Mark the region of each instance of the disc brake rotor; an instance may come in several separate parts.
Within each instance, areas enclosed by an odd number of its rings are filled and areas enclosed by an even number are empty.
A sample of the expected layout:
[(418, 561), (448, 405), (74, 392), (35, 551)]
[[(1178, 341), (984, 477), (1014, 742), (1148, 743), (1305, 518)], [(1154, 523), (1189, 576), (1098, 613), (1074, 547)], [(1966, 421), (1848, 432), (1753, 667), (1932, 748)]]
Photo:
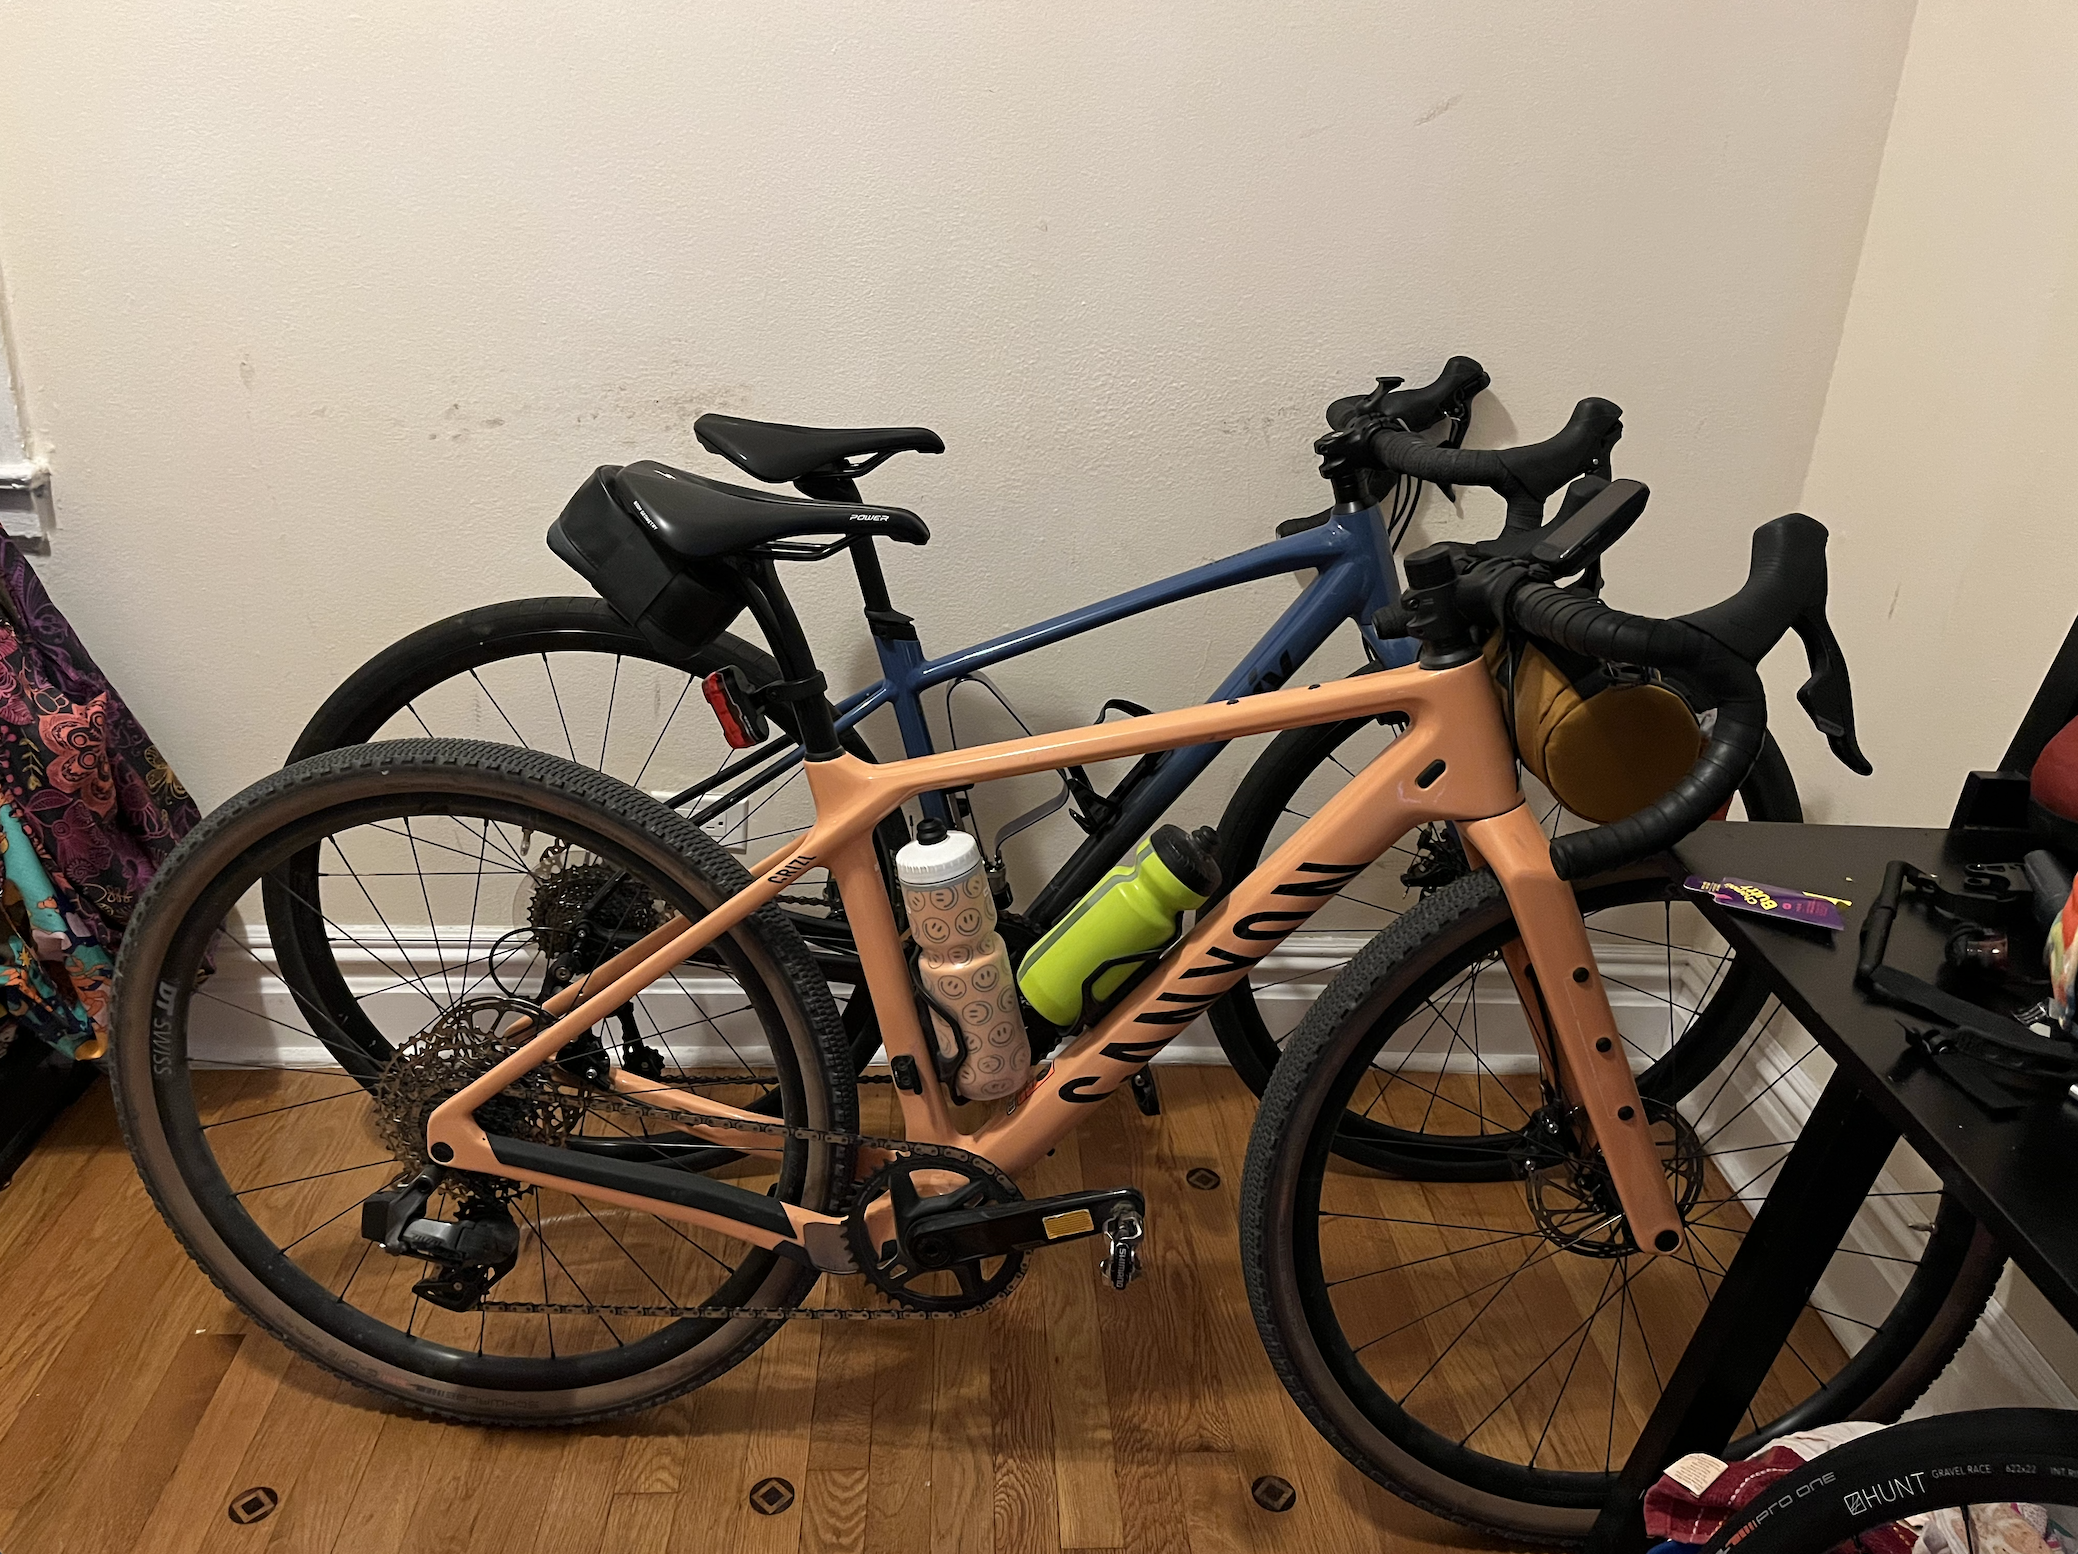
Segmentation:
[[(1577, 1255), (1617, 1259), (1638, 1251), (1600, 1151), (1581, 1152), (1569, 1120), (1554, 1107), (1541, 1109), (1525, 1132), (1526, 1145), (1521, 1161), (1528, 1209), (1541, 1234), (1554, 1245)], [(1704, 1181), (1704, 1154), (1694, 1127), (1672, 1106), (1645, 1097), (1642, 1103), (1677, 1212), (1684, 1224), (1701, 1194)]]

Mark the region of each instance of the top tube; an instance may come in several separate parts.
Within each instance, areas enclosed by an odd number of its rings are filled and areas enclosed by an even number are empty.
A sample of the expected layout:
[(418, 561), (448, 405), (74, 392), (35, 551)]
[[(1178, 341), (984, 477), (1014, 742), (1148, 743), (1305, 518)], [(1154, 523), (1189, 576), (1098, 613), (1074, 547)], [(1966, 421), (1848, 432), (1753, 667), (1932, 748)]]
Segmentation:
[[(1146, 611), (1240, 584), (1311, 568), (1322, 572), (1307, 588), (1318, 587), (1331, 570), (1367, 563), (1376, 569), (1380, 586), (1373, 589), (1380, 607), (1397, 601), (1398, 588), (1377, 507), (1350, 512), (1333, 512), (1319, 525), (945, 655), (918, 663), (909, 681), (909, 689), (919, 691)], [(1365, 610), (1360, 624), (1367, 626), (1370, 610)]]
[[(916, 639), (874, 639), (885, 674), (835, 702), (839, 731), (853, 729), (881, 707), (894, 706), (906, 756), (916, 757), (934, 753), (919, 697), (929, 689), (1132, 616), (1208, 593), (1282, 574), (1315, 570), (1298, 597), (1207, 699), (1218, 700), (1279, 684), (1295, 664), (1317, 650), (1341, 618), (1354, 618), (1370, 650), (1389, 668), (1413, 662), (1417, 645), (1408, 639), (1378, 639), (1369, 626), (1375, 610), (1397, 602), (1399, 590), (1390, 545), (1379, 509), (1375, 507), (1330, 511), (1314, 526), (936, 658), (925, 658)], [(1175, 781), (1155, 785), (1164, 802), (1206, 766), (1218, 747), (1208, 747), (1200, 758), (1180, 762)], [(800, 763), (799, 747), (778, 756), (760, 780), (770, 780)]]

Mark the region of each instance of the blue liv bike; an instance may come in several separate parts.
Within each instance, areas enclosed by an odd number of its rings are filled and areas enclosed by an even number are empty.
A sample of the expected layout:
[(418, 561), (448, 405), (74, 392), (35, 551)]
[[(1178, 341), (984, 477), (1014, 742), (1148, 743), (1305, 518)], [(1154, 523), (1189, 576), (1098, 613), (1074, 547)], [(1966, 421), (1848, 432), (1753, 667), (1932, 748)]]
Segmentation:
[[(1143, 612), (1265, 578), (1300, 574), (1302, 590), (1207, 699), (1221, 700), (1280, 686), (1349, 622), (1356, 624), (1365, 657), (1353, 672), (1412, 661), (1413, 642), (1375, 634), (1373, 616), (1399, 598), (1391, 554), (1427, 479), (1489, 486), (1507, 498), (1509, 529), (1536, 527), (1549, 497), (1582, 474), (1606, 474), (1622, 413), (1607, 400), (1581, 400), (1565, 429), (1545, 442), (1504, 450), (1459, 450), (1473, 400), (1490, 382), (1477, 361), (1456, 356), (1430, 385), (1408, 389), (1395, 377), (1329, 408), (1331, 427), (1364, 413), (1409, 432), (1402, 470), (1331, 469), (1332, 506), (1281, 524), (1270, 542), (944, 656), (927, 656), (912, 618), (895, 608), (877, 544), (924, 544), (930, 532), (916, 514), (863, 501), (857, 480), (898, 452), (941, 453), (942, 439), (924, 428), (822, 430), (705, 414), (693, 427), (702, 444), (762, 483), (795, 486), (803, 497), (728, 485), (649, 462), (600, 469), (571, 502), (549, 540), (601, 596), (532, 598), (472, 609), (425, 627), (374, 656), (330, 695), (296, 742), (290, 761), (366, 740), (430, 735), (482, 738), (544, 750), (605, 771), (684, 810), (727, 847), (760, 857), (809, 819), (791, 705), (826, 688), (725, 629), (742, 606), (701, 586), (704, 559), (727, 548), (732, 525), (788, 502), (803, 508), (802, 534), (843, 534), (835, 542), (773, 544), (761, 565), (850, 555), (881, 677), (833, 703), (846, 748), (872, 759), (859, 725), (887, 707), (908, 757), (934, 750), (926, 697), (939, 692), (947, 732), (957, 737), (956, 693), (1005, 703), (985, 677), (993, 666)], [(1049, 797), (983, 836), (1013, 956), (1018, 956), (1149, 832), (1221, 752), (1219, 745), (1146, 756), (1107, 786), (1073, 769)], [(1215, 1008), (1212, 1022), (1235, 1069), (1260, 1094), (1284, 1040), (1323, 982), (1417, 898), (1465, 869), (1446, 834), (1386, 857)], [(1217, 828), (1222, 877), (1241, 879), (1398, 730), (1361, 721), (1285, 732), (1255, 759)], [(1667, 1049), (1640, 1082), (1679, 1095), (1710, 1069), (1760, 1006), (1758, 989), (1728, 963), (1705, 989), (1659, 987)], [(350, 1022), (355, 995), (337, 943), (365, 890), (319, 922), (309, 913), (269, 912), (277, 953)], [(838, 897), (814, 871), (781, 904), (831, 982), (854, 987), (859, 975)], [(1001, 851), (1010, 834), (1063, 808), (1086, 835), (1063, 866), (1020, 903)], [(535, 879), (512, 913), (548, 947), (567, 934), (601, 886), (580, 867)], [(1520, 1119), (1424, 1117), (1414, 1129), (1352, 1118), (1348, 1152), (1387, 1168), (1406, 1166), (1395, 1141), (1454, 1125), (1508, 1146)], [(1772, 744), (1740, 795), (1749, 819), (1801, 819), (1793, 783)], [(1634, 920), (1657, 886), (1623, 896), (1619, 931), (1643, 963), (1696, 935), (1668, 906), (1663, 930)], [(869, 1000), (858, 993), (844, 1011), (855, 1062), (863, 1068), (880, 1045)], [(925, 795), (924, 811), (974, 827), (967, 792)], [(640, 1031), (620, 1033), (628, 1067), (657, 1062)], [(372, 941), (408, 958), (410, 930), (380, 923)], [(907, 839), (906, 820), (887, 822), (884, 856)], [(300, 887), (314, 898), (329, 888), (312, 863)], [(1150, 1070), (1136, 1097), (1147, 1110), (1157, 1106)], [(1549, 827), (1567, 818), (1547, 800)], [(1105, 711), (1143, 710), (1114, 698)]]

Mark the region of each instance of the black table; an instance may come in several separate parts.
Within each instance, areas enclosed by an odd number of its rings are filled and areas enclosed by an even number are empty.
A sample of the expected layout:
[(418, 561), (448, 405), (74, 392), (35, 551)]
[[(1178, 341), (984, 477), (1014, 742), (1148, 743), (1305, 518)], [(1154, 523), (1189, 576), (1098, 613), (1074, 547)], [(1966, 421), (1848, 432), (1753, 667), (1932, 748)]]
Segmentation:
[[(1922, 829), (1735, 822), (1706, 825), (1677, 847), (1679, 864), (1704, 878), (1731, 876), (1850, 900), (1844, 931), (1833, 933), (1703, 903), (1706, 915), (1738, 952), (1758, 964), (1787, 1008), (1838, 1065), (1626, 1465), (1593, 1539), (1599, 1548), (1633, 1550), (1645, 1547), (1640, 1498), (1665, 1465), (1689, 1450), (1719, 1450), (1728, 1439), (1898, 1137), (1906, 1138), (2067, 1321), (2078, 1323), (2078, 1105), (2054, 1096), (1998, 1121), (1910, 1053), (1896, 1011), (1867, 1001), (1852, 986), (1860, 927), (1891, 859), (1903, 859), (1939, 874), (1957, 889), (1966, 863), (2016, 860), (2028, 845), (2024, 833), (1981, 829)], [(1889, 941), (1888, 963), (1933, 981), (1942, 968), (1942, 933), (1919, 911), (1900, 912)]]
[[(2078, 1179), (2078, 1106), (2053, 1100), (2007, 1120), (1991, 1120), (1958, 1089), (1907, 1056), (1897, 1011), (1867, 1002), (1851, 985), (1860, 928), (1889, 859), (1905, 859), (1960, 885), (1961, 870), (1968, 863), (2014, 859), (2035, 843), (2013, 833), (1963, 830), (1719, 823), (1703, 827), (1676, 850), (1684, 866), (1707, 877), (1730, 875), (1850, 899), (1844, 932), (1833, 934), (1775, 924), (1753, 914), (1706, 906), (1714, 926), (1742, 953), (1759, 957), (1783, 1003), (1840, 1064), (1851, 1069), (1874, 1104), (1920, 1152), (2064, 1317), (2078, 1327), (2078, 1214), (2073, 1211)], [(1888, 963), (1933, 980), (1942, 964), (1941, 934), (1921, 912), (1901, 912), (1889, 940)]]

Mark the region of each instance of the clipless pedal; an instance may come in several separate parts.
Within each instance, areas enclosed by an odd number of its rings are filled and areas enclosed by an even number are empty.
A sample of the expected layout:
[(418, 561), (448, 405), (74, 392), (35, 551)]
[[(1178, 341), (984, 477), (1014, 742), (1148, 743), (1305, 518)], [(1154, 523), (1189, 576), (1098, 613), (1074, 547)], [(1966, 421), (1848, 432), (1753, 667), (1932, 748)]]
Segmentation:
[(1107, 1239), (1106, 1255), (1098, 1266), (1114, 1290), (1122, 1291), (1143, 1272), (1139, 1245), (1144, 1238), (1144, 1214), (1136, 1207), (1120, 1204), (1108, 1215), (1104, 1228)]

